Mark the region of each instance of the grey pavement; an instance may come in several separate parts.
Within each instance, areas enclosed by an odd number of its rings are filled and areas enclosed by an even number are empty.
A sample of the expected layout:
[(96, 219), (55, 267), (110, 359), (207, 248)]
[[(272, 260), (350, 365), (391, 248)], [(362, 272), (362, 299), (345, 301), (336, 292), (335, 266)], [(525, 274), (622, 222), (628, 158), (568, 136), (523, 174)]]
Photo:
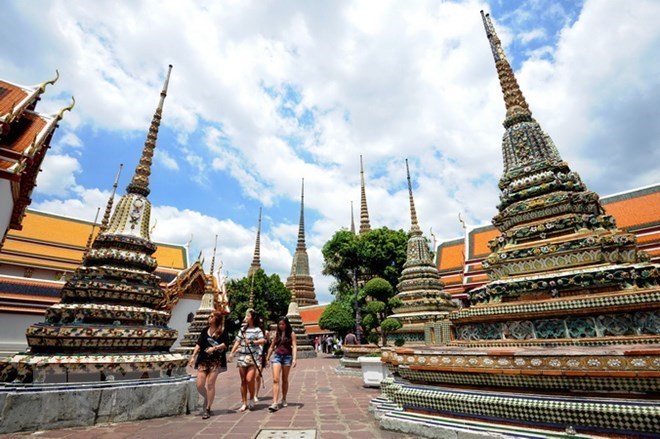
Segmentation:
[(227, 371), (220, 374), (216, 387), (216, 397), (212, 407), (214, 415), (205, 421), (196, 413), (188, 415), (112, 424), (101, 424), (91, 427), (81, 427), (7, 435), (6, 437), (82, 438), (157, 438), (161, 439), (174, 438), (282, 438), (287, 437), (327, 439), (342, 438), (366, 439), (370, 438), (401, 439), (409, 436), (380, 429), (372, 413), (368, 411), (368, 402), (379, 393), (379, 389), (363, 387), (361, 377), (338, 375), (333, 371), (338, 364), (338, 359), (321, 354), (320, 358), (299, 360), (296, 368), (291, 370), (289, 394), (287, 398), (289, 406), (273, 413), (267, 410), (272, 401), (272, 380), (270, 368), (264, 370), (265, 386), (259, 393), (260, 401), (252, 411), (240, 412), (240, 378), (235, 363), (230, 363)]

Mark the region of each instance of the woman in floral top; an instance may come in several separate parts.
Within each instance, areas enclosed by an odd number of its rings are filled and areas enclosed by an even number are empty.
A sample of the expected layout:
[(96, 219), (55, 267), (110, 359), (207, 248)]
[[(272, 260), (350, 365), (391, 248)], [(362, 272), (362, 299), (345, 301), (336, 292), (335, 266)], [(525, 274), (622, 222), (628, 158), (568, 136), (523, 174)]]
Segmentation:
[(234, 355), (238, 350), (237, 364), (241, 378), (241, 391), (242, 405), (240, 411), (253, 408), (255, 389), (255, 377), (257, 373), (257, 363), (261, 348), (259, 347), (265, 343), (264, 335), (262, 331), (256, 324), (258, 320), (256, 313), (253, 309), (247, 309), (245, 320), (245, 325), (240, 330), (233, 347), (229, 355), (229, 361), (231, 361)]

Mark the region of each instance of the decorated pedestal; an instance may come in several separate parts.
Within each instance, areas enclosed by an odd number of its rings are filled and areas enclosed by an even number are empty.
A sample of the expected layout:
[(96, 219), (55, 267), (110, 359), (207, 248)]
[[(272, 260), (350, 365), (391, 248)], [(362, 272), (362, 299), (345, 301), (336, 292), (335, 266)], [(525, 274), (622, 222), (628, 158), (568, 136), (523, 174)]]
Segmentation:
[[(186, 372), (187, 356), (168, 351), (177, 338), (177, 331), (168, 327), (172, 307), (178, 299), (177, 292), (160, 288), (160, 278), (154, 274), (158, 262), (152, 256), (156, 249), (149, 236), (150, 210), (148, 178), (169, 77), (169, 73), (149, 130), (140, 161), (125, 194), (116, 207), (108, 224), (105, 219), (98, 235), (84, 257), (82, 264), (62, 288), (61, 301), (47, 310), (44, 322), (31, 325), (26, 332), (29, 349), (8, 359), (11, 367), (4, 367), (2, 391), (11, 397), (2, 398), (1, 424), (6, 432), (37, 428), (51, 428), (61, 422), (67, 425), (87, 425), (90, 421), (69, 414), (76, 406), (62, 406), (68, 400), (85, 399), (90, 387), (104, 387), (103, 394), (112, 400), (120, 398), (137, 384), (122, 386), (120, 381), (140, 380), (140, 393), (144, 397), (120, 402), (123, 409), (143, 418), (187, 413), (188, 409), (188, 396), (194, 387)], [(154, 405), (152, 410), (144, 411), (141, 405), (145, 400), (157, 400), (161, 391), (183, 403), (168, 407)], [(19, 414), (21, 412), (43, 416), (43, 422)], [(54, 401), (52, 395), (53, 384), (61, 396)], [(107, 212), (112, 208), (109, 201)]]
[[(553, 142), (534, 120), (505, 57), (488, 15), (483, 17), (507, 107), (503, 142), (504, 174), (499, 183), (502, 192), (494, 224), (502, 234), (490, 243), (491, 255), (482, 263), (492, 282), (470, 292), (471, 307), (448, 314), (451, 325), (449, 345), (385, 350), (383, 360), (398, 377), (382, 382), (383, 395), (374, 404), (385, 427), (403, 430), (413, 423), (427, 425), (431, 418), (441, 431), (457, 419), (491, 425), (494, 429), (512, 425), (519, 429), (548, 429), (548, 436), (563, 431), (619, 436), (655, 435), (660, 429), (660, 403), (657, 397), (660, 386), (660, 270), (637, 248), (634, 235), (618, 229), (613, 218), (605, 214), (597, 195), (586, 188), (578, 175), (562, 160)], [(413, 412), (423, 415), (415, 421), (408, 415)]]

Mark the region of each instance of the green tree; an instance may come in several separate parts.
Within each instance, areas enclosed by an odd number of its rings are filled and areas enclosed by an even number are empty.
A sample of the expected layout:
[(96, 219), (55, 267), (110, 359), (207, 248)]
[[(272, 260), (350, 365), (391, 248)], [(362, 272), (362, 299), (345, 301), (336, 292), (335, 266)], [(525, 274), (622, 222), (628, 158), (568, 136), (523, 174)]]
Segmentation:
[(348, 230), (342, 229), (334, 234), (330, 240), (325, 244), (322, 250), (324, 258), (323, 274), (331, 276), (335, 278), (335, 283), (333, 286), (333, 292), (337, 297), (353, 291), (353, 270), (360, 267), (360, 262), (358, 252), (359, 240), (358, 236)]
[(227, 285), (231, 312), (227, 319), (227, 326), (230, 333), (235, 334), (238, 330), (248, 308), (250, 290), (254, 288), (254, 310), (264, 318), (266, 329), (272, 323), (277, 321), (279, 316), (286, 315), (291, 298), (291, 293), (282, 282), (277, 274), (268, 275), (260, 268), (253, 276), (230, 280)]
[(354, 328), (355, 322), (351, 312), (341, 303), (337, 301), (334, 301), (326, 307), (319, 320), (319, 328), (326, 329), (337, 333), (342, 337), (350, 330)]
[(401, 300), (395, 297), (396, 292), (390, 283), (385, 279), (376, 277), (368, 281), (364, 287), (364, 293), (370, 299), (364, 308), (365, 314), (362, 322), (367, 332), (372, 330), (379, 334), (381, 340), (381, 344), (385, 347), (387, 340), (387, 334), (400, 328), (401, 324), (398, 320), (386, 317), (392, 314), (392, 309), (401, 305)]
[(386, 227), (383, 227), (378, 229), (374, 229), (360, 236), (358, 251), (358, 255), (365, 280), (377, 277), (381, 277), (393, 285), (397, 284), (407, 257), (407, 244), (409, 236), (408, 233), (402, 230), (392, 230)]
[[(325, 244), (322, 251), (324, 258), (323, 274), (332, 276), (336, 280), (331, 289), (335, 297), (344, 303), (350, 303), (355, 300), (353, 277), (356, 269), (360, 283), (375, 277), (380, 277), (386, 280), (392, 285), (396, 285), (406, 259), (408, 233), (401, 230), (392, 230), (385, 227), (374, 229), (362, 235), (356, 235), (347, 230), (343, 229), (335, 233), (331, 239)], [(364, 294), (360, 295), (360, 305), (364, 304)]]

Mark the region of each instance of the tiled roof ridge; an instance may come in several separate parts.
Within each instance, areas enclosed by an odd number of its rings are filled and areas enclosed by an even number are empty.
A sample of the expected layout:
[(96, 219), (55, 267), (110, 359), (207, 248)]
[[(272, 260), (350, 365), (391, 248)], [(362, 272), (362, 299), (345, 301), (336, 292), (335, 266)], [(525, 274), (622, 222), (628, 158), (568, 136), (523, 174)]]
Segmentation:
[(64, 281), (49, 280), (45, 279), (33, 278), (28, 278), (4, 274), (0, 274), (0, 281), (18, 284), (27, 284), (31, 283), (38, 284), (49, 284), (53, 286), (57, 286), (59, 289), (64, 283)]
[[(28, 213), (36, 214), (55, 218), (60, 219), (82, 223), (91, 226), (95, 223), (91, 220), (88, 220), (71, 216), (67, 216), (59, 213), (45, 211), (33, 208), (29, 208), (25, 210)], [(152, 242), (157, 246), (166, 246), (172, 248), (179, 248), (185, 250), (186, 246), (183, 244), (172, 243), (168, 242), (154, 241)], [(52, 243), (52, 241), (41, 241), (43, 242)]]

